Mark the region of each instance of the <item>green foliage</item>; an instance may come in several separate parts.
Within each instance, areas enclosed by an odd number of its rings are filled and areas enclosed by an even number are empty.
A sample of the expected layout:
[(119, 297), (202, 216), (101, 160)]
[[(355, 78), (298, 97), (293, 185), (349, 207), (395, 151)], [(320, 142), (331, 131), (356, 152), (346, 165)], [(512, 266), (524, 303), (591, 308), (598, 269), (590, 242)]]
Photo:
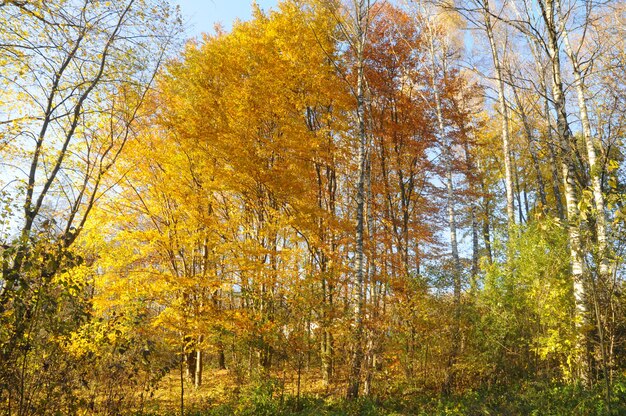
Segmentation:
[[(71, 384), (65, 381), (71, 380), (78, 363), (66, 359), (62, 346), (73, 331), (88, 319), (88, 301), (85, 290), (90, 280), (89, 271), (82, 265), (83, 259), (74, 252), (66, 249), (58, 242), (45, 235), (41, 235), (36, 239), (32, 239), (29, 249), (24, 251), (21, 272), (15, 275), (16, 289), (3, 298), (4, 303), (0, 317), (0, 396), (0, 402), (4, 399), (25, 414), (52, 412), (62, 409), (73, 409), (75, 400)], [(16, 248), (12, 247), (3, 253), (5, 262), (9, 263), (16, 255)], [(43, 395), (32, 395), (36, 389), (46, 385), (55, 386)]]
[(470, 339), (480, 352), (480, 360), (486, 368), (492, 368), (490, 376), (497, 382), (509, 382), (513, 379), (539, 373), (550, 367), (539, 363), (559, 363), (561, 374), (542, 374), (547, 378), (569, 376), (568, 359), (573, 352), (574, 338), (572, 321), (573, 311), (572, 285), (568, 270), (567, 236), (561, 224), (556, 219), (540, 218), (518, 230), (508, 243), (508, 260), (485, 265), (485, 274), (474, 304), (474, 331)]
[[(396, 398), (380, 399), (364, 398), (352, 401), (320, 398), (311, 396), (295, 397), (277, 397), (272, 394), (269, 385), (261, 385), (247, 397), (236, 403), (224, 404), (204, 410), (197, 410), (185, 414), (192, 416), (260, 415), (277, 416), (449, 416), (495, 415), (526, 416), (608, 416), (600, 384), (589, 390), (575, 384), (521, 383), (487, 389), (469, 391), (459, 395), (445, 396), (435, 396), (418, 394), (400, 401)], [(620, 415), (626, 413), (626, 379), (617, 381), (610, 415)], [(174, 411), (169, 413), (147, 413), (140, 416), (177, 415)]]
[(248, 392), (243, 394), (237, 406), (236, 414), (243, 416), (252, 416), (256, 415), (263, 416), (269, 416), (279, 414), (281, 407), (280, 401), (274, 398), (274, 394), (278, 386), (277, 380), (270, 378), (253, 384), (253, 386)]
[(83, 257), (49, 240), (33, 243), (20, 274), (21, 286), (8, 301), (9, 309), (1, 316), (0, 349), (3, 359), (0, 365), (0, 384), (6, 395), (0, 398), (10, 405), (9, 411), (19, 410), (20, 414), (72, 414), (88, 409), (94, 413), (124, 409), (131, 404), (135, 406), (147, 397), (156, 386), (156, 382), (169, 370), (172, 355), (163, 343), (136, 330), (136, 326), (142, 324), (140, 316), (127, 309), (127, 314), (120, 314), (113, 310), (108, 311), (106, 318), (92, 318), (93, 308), (90, 290), (93, 286), (93, 270), (84, 264)]

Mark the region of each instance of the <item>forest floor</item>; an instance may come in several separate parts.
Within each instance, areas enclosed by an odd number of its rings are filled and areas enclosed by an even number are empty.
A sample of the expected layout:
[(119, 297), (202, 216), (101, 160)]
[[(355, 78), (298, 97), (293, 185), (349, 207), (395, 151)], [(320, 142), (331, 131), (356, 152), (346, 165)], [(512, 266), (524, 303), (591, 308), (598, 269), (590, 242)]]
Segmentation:
[[(460, 394), (446, 395), (440, 393), (398, 388), (395, 393), (349, 401), (344, 399), (345, 386), (336, 384), (331, 391), (324, 388), (320, 379), (303, 373), (299, 398), (296, 380), (277, 373), (270, 378), (239, 384), (233, 371), (225, 370), (209, 370), (205, 372), (202, 386), (196, 389), (191, 382), (185, 381), (184, 410), (185, 416), (225, 416), (230, 415), (253, 416), (318, 416), (384, 416), (515, 415), (557, 416), (626, 415), (626, 380), (614, 382), (610, 411), (606, 404), (601, 386), (590, 390), (577, 386), (549, 383), (529, 382), (478, 390), (466, 391)], [(176, 374), (170, 374), (162, 380), (151, 398), (146, 401), (142, 411), (135, 414), (144, 416), (180, 415), (180, 377)]]

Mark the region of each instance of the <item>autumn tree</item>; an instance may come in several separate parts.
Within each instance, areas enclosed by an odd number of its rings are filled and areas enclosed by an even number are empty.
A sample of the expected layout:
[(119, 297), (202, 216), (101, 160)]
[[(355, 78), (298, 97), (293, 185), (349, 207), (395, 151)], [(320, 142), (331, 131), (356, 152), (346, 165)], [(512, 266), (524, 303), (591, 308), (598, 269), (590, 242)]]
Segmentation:
[(45, 330), (55, 333), (56, 328), (41, 328), (44, 310), (57, 303), (55, 298), (62, 289), (54, 279), (59, 273), (84, 261), (70, 250), (82, 230), (95, 202), (105, 190), (102, 183), (121, 153), (124, 146), (132, 138), (144, 99), (178, 29), (177, 17), (166, 3), (133, 1), (118, 3), (67, 2), (56, 4), (37, 2), (3, 2), (0, 17), (3, 26), (1, 71), (3, 80), (2, 115), (2, 162), (5, 169), (3, 180), (10, 199), (4, 209), (18, 208), (6, 218), (12, 231), (3, 254), (3, 272), (0, 293), (0, 316), (4, 325), (1, 338), (3, 364), (1, 370), (2, 400), (9, 408), (9, 413), (30, 414), (41, 404), (31, 393), (43, 364), (39, 359), (41, 349), (47, 345)]

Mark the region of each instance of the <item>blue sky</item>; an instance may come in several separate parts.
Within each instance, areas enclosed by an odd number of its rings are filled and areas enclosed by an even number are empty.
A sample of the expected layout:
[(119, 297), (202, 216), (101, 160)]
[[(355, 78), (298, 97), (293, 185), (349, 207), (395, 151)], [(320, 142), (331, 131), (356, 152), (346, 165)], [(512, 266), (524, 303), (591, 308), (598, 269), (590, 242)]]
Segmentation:
[[(222, 24), (225, 29), (230, 29), (233, 21), (238, 18), (242, 20), (248, 20), (251, 15), (251, 5), (254, 0), (173, 0), (172, 3), (180, 5), (182, 14), (187, 24), (187, 36), (194, 37), (204, 32), (212, 32), (215, 24), (218, 23)], [(257, 4), (264, 10), (268, 10), (276, 6), (278, 0), (257, 0)]]

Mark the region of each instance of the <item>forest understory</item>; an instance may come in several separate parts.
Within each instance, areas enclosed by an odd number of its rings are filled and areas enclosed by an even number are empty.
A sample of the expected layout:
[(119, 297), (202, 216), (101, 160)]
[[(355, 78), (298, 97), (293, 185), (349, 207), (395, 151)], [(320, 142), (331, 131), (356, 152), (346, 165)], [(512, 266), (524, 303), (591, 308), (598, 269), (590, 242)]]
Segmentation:
[[(260, 379), (248, 380), (242, 383), (232, 371), (213, 368), (205, 372), (205, 383), (196, 389), (188, 374), (183, 373), (183, 414), (194, 416), (224, 416), (235, 415), (256, 416), (290, 415), (369, 416), (398, 416), (529, 415), (568, 416), (607, 415), (602, 388), (587, 389), (583, 386), (547, 381), (526, 381), (481, 387), (452, 393), (444, 393), (433, 388), (419, 384), (401, 384), (379, 380), (375, 391), (369, 396), (354, 400), (345, 400), (346, 382), (326, 387), (316, 371), (306, 370), (301, 373), (301, 383), (299, 393), (297, 375), (284, 372)], [(180, 375), (174, 372), (163, 379), (151, 390), (128, 401), (133, 406), (126, 410), (126, 414), (148, 416), (173, 416), (181, 414), (181, 390)], [(626, 413), (626, 383), (622, 380), (615, 382), (615, 395), (612, 399), (613, 414), (620, 415)], [(118, 391), (122, 395), (130, 392)]]

